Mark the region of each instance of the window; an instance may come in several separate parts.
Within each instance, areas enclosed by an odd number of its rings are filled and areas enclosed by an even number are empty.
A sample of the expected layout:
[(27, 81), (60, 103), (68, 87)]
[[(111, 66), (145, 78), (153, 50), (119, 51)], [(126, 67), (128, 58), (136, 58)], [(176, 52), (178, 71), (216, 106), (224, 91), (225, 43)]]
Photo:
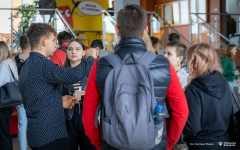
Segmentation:
[(188, 1), (183, 1), (181, 2), (180, 3), (180, 13), (181, 11), (180, 16), (181, 20), (181, 24), (188, 24), (189, 22), (189, 8)]
[(156, 13), (160, 16), (162, 16), (162, 6), (157, 6), (155, 12), (156, 10)]
[[(207, 5), (206, 0), (192, 0), (190, 1), (191, 5), (191, 13), (207, 13)], [(195, 15), (191, 15), (192, 21), (194, 23), (201, 23), (204, 22)], [(207, 19), (206, 15), (200, 14), (202, 15), (197, 15), (205, 21), (207, 21)]]
[(164, 18), (169, 24), (170, 22), (170, 5), (166, 5), (162, 8), (164, 8)]
[[(185, 0), (183, 1), (176, 1), (174, 2), (157, 5), (156, 4), (155, 9), (156, 13), (168, 22), (171, 26), (186, 25), (190, 23), (190, 20), (189, 13), (206, 13), (207, 9), (206, 2), (206, 0)], [(201, 23), (202, 21), (195, 15), (191, 15), (192, 21), (196, 23)], [(199, 15), (202, 19), (206, 21), (206, 15)], [(163, 25), (167, 26), (166, 24)]]
[(172, 10), (173, 14), (172, 12), (173, 16), (173, 22), (171, 23), (176, 24), (180, 24), (180, 18), (179, 13), (180, 15), (179, 7), (179, 3), (172, 3), (172, 8), (173, 12)]
[[(197, 13), (197, 0), (191, 0), (191, 3), (190, 1), (191, 5), (190, 4), (191, 7), (191, 13)], [(196, 15), (191, 15), (192, 21), (193, 22), (197, 22), (198, 19), (197, 19)]]
[[(184, 0), (186, 1), (173, 2), (159, 5), (155, 6), (155, 10), (159, 16), (160, 16), (166, 20), (170, 25), (180, 25), (189, 24), (189, 2), (188, 0)], [(164, 24), (165, 26), (167, 25), (165, 24)]]

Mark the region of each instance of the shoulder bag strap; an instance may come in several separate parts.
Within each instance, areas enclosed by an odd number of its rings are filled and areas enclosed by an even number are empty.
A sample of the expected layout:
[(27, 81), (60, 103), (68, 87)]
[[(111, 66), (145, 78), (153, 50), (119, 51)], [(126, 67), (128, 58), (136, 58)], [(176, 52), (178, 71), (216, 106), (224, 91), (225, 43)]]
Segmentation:
[(15, 59), (16, 63), (19, 63), (20, 61), (19, 55), (18, 55), (14, 57), (16, 58)]
[(14, 82), (17, 81), (17, 80), (13, 72), (13, 69), (11, 64), (7, 59), (6, 62), (7, 62), (10, 69), (12, 75), (12, 79)]

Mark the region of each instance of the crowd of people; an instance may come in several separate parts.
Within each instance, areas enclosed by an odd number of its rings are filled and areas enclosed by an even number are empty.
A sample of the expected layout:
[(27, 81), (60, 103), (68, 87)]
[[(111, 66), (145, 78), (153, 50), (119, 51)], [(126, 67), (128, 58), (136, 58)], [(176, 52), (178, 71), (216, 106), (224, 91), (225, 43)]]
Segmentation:
[[(228, 45), (225, 53), (220, 59), (214, 49), (206, 43), (195, 44), (187, 48), (180, 40), (179, 36), (175, 32), (169, 35), (169, 42), (165, 49), (164, 56), (158, 55), (159, 45), (159, 38), (148, 36), (147, 13), (143, 8), (137, 5), (127, 5), (118, 12), (117, 18), (116, 33), (121, 39), (112, 54), (99, 58), (98, 53), (103, 50), (103, 42), (97, 39), (92, 42), (89, 48), (78, 38), (74, 38), (67, 32), (61, 32), (57, 35), (55, 29), (48, 24), (40, 23), (31, 23), (25, 34), (20, 37), (20, 46), (23, 52), (13, 59), (6, 42), (0, 41), (0, 87), (9, 82), (13, 82), (13, 76), (19, 80), (18, 84), (23, 100), (23, 104), (17, 106), (18, 116), (18, 135), (20, 150), (27, 150), (29, 145), (32, 150), (78, 150), (78, 146), (82, 150), (116, 150), (121, 149), (150, 150), (183, 150), (187, 148), (191, 150), (231, 150), (230, 146), (218, 146), (217, 142), (232, 142), (229, 137), (228, 131), (230, 123), (230, 117), (234, 111), (231, 96), (234, 78), (239, 84), (238, 73), (234, 60), (237, 50), (235, 45)], [(0, 150), (13, 150), (12, 141), (9, 135), (10, 118), (14, 108), (0, 109)], [(152, 115), (158, 103), (162, 105), (165, 115), (165, 119), (155, 122)], [(59, 48), (55, 43), (57, 37)]]

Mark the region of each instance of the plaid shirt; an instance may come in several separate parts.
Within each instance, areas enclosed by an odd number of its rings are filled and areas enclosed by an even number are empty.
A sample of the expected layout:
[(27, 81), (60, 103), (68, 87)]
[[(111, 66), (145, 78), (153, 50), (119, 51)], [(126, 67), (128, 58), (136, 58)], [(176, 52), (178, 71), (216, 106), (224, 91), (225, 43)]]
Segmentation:
[(61, 67), (47, 59), (46, 57), (39, 53), (35, 52), (31, 52), (29, 57), (23, 67), (20, 75), (19, 86), (21, 92), (22, 92), (24, 101), (23, 101), (27, 116), (28, 120), (27, 134), (28, 142), (29, 146), (34, 147), (41, 147), (57, 139), (68, 137), (65, 125), (65, 121), (64, 112), (61, 94), (61, 89), (60, 84), (72, 84), (77, 82), (87, 75), (88, 75), (94, 62), (94, 57), (89, 57), (85, 60), (79, 65), (73, 68), (67, 68)]

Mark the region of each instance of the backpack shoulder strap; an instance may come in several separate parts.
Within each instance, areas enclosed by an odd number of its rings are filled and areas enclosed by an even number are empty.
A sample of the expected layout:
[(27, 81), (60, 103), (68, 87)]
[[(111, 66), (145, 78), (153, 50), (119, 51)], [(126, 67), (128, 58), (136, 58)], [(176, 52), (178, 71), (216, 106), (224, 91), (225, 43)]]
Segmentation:
[(16, 58), (15, 59), (16, 63), (19, 63), (20, 61), (19, 55), (18, 55), (14, 57)]
[(156, 58), (157, 55), (149, 51), (148, 51), (144, 54), (143, 55), (140, 59), (139, 62), (139, 64), (145, 65), (144, 66), (148, 67), (152, 61)]
[(65, 52), (66, 54), (67, 50), (65, 47), (61, 46), (57, 49), (59, 49)]
[(122, 61), (118, 55), (114, 53), (107, 55), (104, 57), (113, 67), (115, 67), (122, 64)]

